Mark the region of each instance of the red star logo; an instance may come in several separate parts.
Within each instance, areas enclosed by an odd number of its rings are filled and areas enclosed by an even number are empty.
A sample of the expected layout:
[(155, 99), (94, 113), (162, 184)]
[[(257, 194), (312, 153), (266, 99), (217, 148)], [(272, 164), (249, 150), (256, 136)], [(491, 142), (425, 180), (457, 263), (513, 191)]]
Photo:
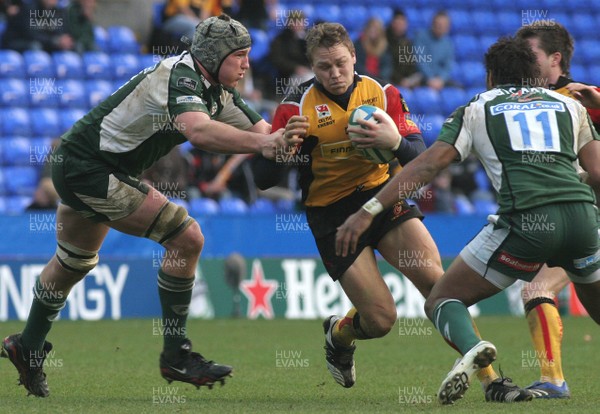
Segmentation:
[(247, 316), (251, 319), (256, 319), (260, 313), (267, 319), (274, 318), (274, 313), (271, 302), (271, 298), (278, 287), (278, 282), (275, 280), (268, 280), (264, 279), (264, 273), (260, 260), (253, 260), (251, 279), (242, 281), (240, 285), (241, 290), (247, 298), (249, 303), (248, 307)]

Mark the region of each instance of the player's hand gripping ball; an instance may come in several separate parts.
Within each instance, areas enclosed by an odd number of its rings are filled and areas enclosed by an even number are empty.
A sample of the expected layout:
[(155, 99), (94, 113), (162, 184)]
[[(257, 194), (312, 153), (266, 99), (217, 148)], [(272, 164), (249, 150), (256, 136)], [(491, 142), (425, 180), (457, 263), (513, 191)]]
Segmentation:
[[(377, 107), (370, 105), (360, 105), (351, 112), (348, 123), (348, 126), (353, 126), (365, 128), (357, 122), (360, 119), (373, 123), (379, 123), (373, 118), (373, 114), (377, 112), (388, 118), (393, 122), (390, 116), (383, 110)], [(357, 149), (366, 159), (373, 163), (380, 164), (388, 163), (390, 160), (394, 159), (394, 155), (392, 151), (387, 149), (368, 148), (366, 149)], [(349, 138), (360, 137), (360, 135), (358, 134), (349, 132)]]

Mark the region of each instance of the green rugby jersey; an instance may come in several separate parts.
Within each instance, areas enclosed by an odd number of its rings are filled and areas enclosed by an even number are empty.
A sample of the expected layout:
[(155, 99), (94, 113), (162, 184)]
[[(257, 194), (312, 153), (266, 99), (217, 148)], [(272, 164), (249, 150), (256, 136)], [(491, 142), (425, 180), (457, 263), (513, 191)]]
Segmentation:
[[(263, 118), (247, 106), (235, 89), (210, 84), (202, 75), (187, 51), (180, 55), (166, 59), (136, 75), (77, 122), (62, 137), (61, 145), (72, 155), (77, 157), (91, 169), (101, 166), (133, 176), (138, 175), (175, 146), (187, 140), (175, 125), (176, 116), (186, 112), (204, 112), (214, 119), (244, 130), (249, 129)], [(185, 129), (185, 124), (179, 129)]]
[(466, 105), (457, 108), (443, 124), (438, 140), (453, 145), (459, 153), (462, 162), (472, 151), (479, 159), (498, 194), (499, 214), (528, 209), (552, 203), (577, 201), (594, 202), (595, 198), (591, 187), (581, 182), (577, 170), (577, 154), (582, 147), (591, 141), (600, 139), (593, 127), (586, 110), (581, 104), (570, 98), (545, 88), (527, 88), (507, 85), (498, 87), (476, 96)]

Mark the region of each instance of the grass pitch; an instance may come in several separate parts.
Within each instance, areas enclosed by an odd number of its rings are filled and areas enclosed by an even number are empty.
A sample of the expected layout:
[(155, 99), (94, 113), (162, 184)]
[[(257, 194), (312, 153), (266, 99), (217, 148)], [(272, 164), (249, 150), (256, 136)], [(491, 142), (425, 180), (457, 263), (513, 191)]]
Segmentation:
[[(572, 394), (571, 400), (537, 400), (521, 404), (486, 403), (479, 384), (474, 382), (464, 399), (451, 406), (439, 406), (435, 396), (438, 386), (458, 355), (444, 343), (429, 321), (400, 320), (386, 338), (359, 342), (356, 354), (357, 382), (353, 388), (345, 389), (336, 384), (325, 367), (321, 321), (263, 321), (231, 320), (189, 321), (188, 336), (194, 341), (194, 349), (211, 359), (234, 366), (234, 377), (228, 379), (224, 388), (217, 385), (211, 390), (180, 383), (169, 384), (160, 377), (158, 366), (161, 338), (153, 328), (153, 320), (82, 322), (58, 321), (49, 338), (55, 349), (47, 359), (46, 368), (51, 395), (45, 399), (27, 397), (24, 388), (16, 386), (17, 372), (7, 359), (0, 359), (0, 412), (5, 413), (261, 413), (277, 412), (300, 413), (444, 412), (449, 413), (546, 413), (596, 412), (600, 406), (600, 387), (597, 368), (600, 330), (589, 318), (566, 317), (564, 321), (563, 366)], [(493, 365), (522, 386), (538, 379), (539, 372), (524, 318), (513, 317), (480, 317), (476, 321), (484, 337), (498, 347), (499, 361)], [(22, 322), (2, 322), (0, 335), (4, 336), (22, 330)]]

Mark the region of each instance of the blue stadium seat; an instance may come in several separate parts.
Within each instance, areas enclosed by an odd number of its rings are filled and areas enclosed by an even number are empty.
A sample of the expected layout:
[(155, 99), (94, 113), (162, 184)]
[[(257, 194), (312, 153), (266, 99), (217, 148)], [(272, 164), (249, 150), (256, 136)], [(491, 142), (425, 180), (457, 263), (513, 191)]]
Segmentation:
[(483, 57), (480, 53), (480, 45), (479, 38), (475, 35), (466, 35), (459, 34), (452, 36), (454, 42), (455, 48), (456, 60), (460, 62), (462, 61), (479, 59)]
[(108, 49), (111, 54), (117, 53), (119, 54), (140, 53), (140, 48), (133, 30), (126, 26), (111, 26), (107, 28), (108, 36)]
[[(157, 64), (159, 60), (158, 56), (151, 54), (144, 54), (138, 56), (138, 65), (139, 71), (141, 71), (147, 68), (152, 67)], [(254, 45), (253, 43), (253, 47), (254, 49)]]
[(58, 80), (53, 77), (34, 77), (29, 80), (29, 105), (31, 108), (50, 107), (56, 107), (59, 101), (59, 97), (62, 93), (62, 88)]
[(71, 108), (88, 109), (89, 102), (86, 93), (84, 81), (76, 80), (63, 80), (59, 82), (61, 93), (58, 95), (60, 108)]
[[(499, 35), (512, 35), (521, 27), (523, 19), (522, 13), (521, 11), (515, 12), (504, 11), (497, 14), (499, 25), (497, 26), (501, 29), (496, 33)], [(514, 10), (504, 4), (498, 8), (493, 9), (495, 10)], [(505, 2), (505, 0), (500, 1)]]
[(474, 10), (471, 14), (472, 19), (469, 25), (473, 27), (475, 33), (480, 36), (483, 35), (489, 35), (497, 32), (499, 24), (495, 11), (479, 9), (481, 10)]
[(474, 209), (477, 214), (486, 215), (495, 214), (497, 211), (499, 206), (495, 201), (482, 199), (477, 199), (473, 201), (473, 205)]
[(212, 199), (208, 198), (197, 198), (191, 200), (189, 204), (190, 209), (190, 213), (197, 215), (213, 215), (219, 213), (220, 208), (219, 203)]
[(268, 199), (264, 198), (258, 198), (250, 207), (249, 212), (253, 214), (271, 214), (276, 212), (276, 207), (272, 201)]
[[(438, 92), (434, 89), (425, 86), (423, 87), (418, 87), (413, 90), (414, 94), (413, 102), (419, 100), (420, 113), (427, 113), (429, 114), (442, 112), (440, 96)], [(417, 112), (413, 110), (413, 113), (419, 113)]]
[(60, 122), (60, 126), (63, 133), (70, 129), (75, 123), (83, 117), (87, 113), (81, 109), (64, 109), (59, 112)]
[[(600, 63), (600, 48), (598, 48), (597, 41), (594, 39), (587, 39), (580, 41), (577, 45), (576, 54), (580, 54), (587, 65), (595, 65)], [(594, 76), (598, 77), (597, 72)]]
[(442, 109), (441, 113), (445, 116), (448, 116), (458, 107), (466, 104), (470, 98), (466, 96), (465, 92), (463, 89), (455, 87), (445, 87), (440, 92), (440, 96)]
[(426, 115), (423, 122), (420, 126), (424, 140), (427, 147), (431, 146), (434, 143), (438, 136), (446, 117), (439, 114), (434, 114), (430, 115)]
[[(578, 82), (591, 83), (592, 81), (592, 76), (589, 75), (594, 72), (588, 72), (587, 66), (576, 64), (572, 64), (570, 68), (570, 72), (571, 78)], [(596, 73), (596, 77), (600, 74)]]
[(100, 26), (95, 25), (94, 28), (94, 36), (95, 42), (99, 50), (106, 53), (110, 53), (109, 46), (109, 36), (107, 30)]
[(470, 215), (475, 213), (475, 209), (473, 205), (466, 196), (460, 194), (455, 196), (454, 207), (457, 215)]
[(498, 39), (498, 37), (494, 36), (484, 35), (479, 37), (480, 47), (480, 55), (479, 60), (483, 61), (484, 57), (485, 52), (486, 53), (490, 46), (494, 44)]
[(0, 125), (2, 129), (1, 136), (23, 136), (27, 137), (30, 136), (31, 130), (29, 112), (22, 108), (6, 108), (0, 110)]
[(51, 56), (46, 52), (39, 50), (30, 50), (23, 52), (23, 56), (26, 76), (30, 78), (50, 78), (55, 76), (54, 67), (54, 63)]
[(61, 52), (55, 52), (52, 57), (54, 63), (56, 76), (60, 79), (80, 79), (84, 77), (83, 63), (80, 54), (70, 51), (63, 51)]
[(261, 29), (250, 28), (249, 31), (252, 41), (252, 47), (250, 51), (250, 55), (251, 63), (260, 61), (268, 55), (270, 47), (270, 40), (267, 33)]
[(129, 79), (135, 75), (139, 72), (139, 64), (138, 60), (137, 55), (129, 53), (127, 54), (115, 54), (111, 55), (111, 60), (113, 71), (113, 79)]
[(353, 5), (351, 2), (346, 4), (342, 4), (340, 8), (340, 23), (341, 23), (350, 30), (354, 29), (362, 31), (363, 28), (370, 16), (366, 7), (359, 5)]
[(464, 35), (474, 35), (475, 33), (473, 22), (473, 18), (470, 12), (466, 10), (456, 9), (450, 9), (448, 13), (450, 17), (451, 25), (451, 33), (454, 37), (459, 34)]
[(368, 7), (368, 10), (370, 17), (376, 17), (382, 20), (386, 26), (391, 22), (393, 15), (393, 10), (391, 7), (379, 5), (375, 5)]
[(329, 3), (319, 5), (320, 6), (315, 9), (313, 17), (315, 21), (319, 20), (333, 22), (340, 22), (340, 8), (337, 4)]
[(30, 114), (32, 131), (32, 136), (36, 137), (39, 136), (50, 136), (55, 137), (61, 135), (64, 131), (60, 122), (59, 111), (54, 109), (46, 108), (41, 109), (34, 109), (30, 110)]
[(479, 86), (483, 89), (485, 89), (486, 76), (485, 68), (482, 62), (476, 61), (466, 61), (459, 65), (458, 64), (454, 74), (457, 76), (454, 78), (466, 88), (477, 86)]
[[(0, 213), (1, 215), (4, 211), (5, 207), (4, 197), (6, 194), (6, 192), (4, 180), (4, 173), (0, 162)], [(0, 150), (0, 161), (2, 157), (1, 150), (0, 148)]]
[(473, 86), (475, 87), (466, 88), (465, 90), (465, 94), (468, 101), (469, 101), (474, 98), (478, 94), (482, 93), (486, 91), (486, 87), (480, 86)]
[(35, 138), (29, 139), (30, 149), (30, 165), (37, 166), (40, 171), (46, 163), (51, 161), (50, 155), (51, 155), (53, 149), (52, 145), (54, 140), (58, 138), (52, 137), (44, 137), (40, 138)]
[(5, 181), (5, 186), (6, 190), (9, 195), (26, 196), (32, 196), (38, 184), (38, 173), (35, 167), (27, 166), (16, 166), (12, 167), (4, 167)]
[(310, 19), (311, 21), (314, 14), (315, 7), (309, 3), (303, 2), (295, 2), (287, 4), (284, 10), (283, 10), (285, 14), (280, 17), (283, 21), (284, 24), (286, 19), (293, 20), (298, 19), (298, 15), (291, 12), (294, 11), (301, 10), (304, 15), (304, 17)]
[(0, 50), (0, 78), (24, 78), (25, 74), (24, 66), (24, 62), (23, 58), (20, 53), (13, 50)]
[(221, 213), (226, 214), (244, 214), (248, 212), (248, 207), (246, 203), (242, 199), (234, 197), (227, 197), (229, 198), (224, 198), (219, 201), (219, 205)]
[(25, 81), (21, 79), (0, 79), (0, 106), (7, 107), (27, 107), (29, 103), (28, 99), (29, 89)]
[(32, 152), (29, 138), (23, 137), (7, 137), (0, 140), (0, 151), (2, 154), (2, 164), (5, 166), (29, 166), (30, 164)]
[(86, 79), (95, 79), (112, 80), (113, 76), (110, 55), (103, 52), (93, 51), (95, 52), (85, 52), (83, 55), (83, 61)]
[(89, 80), (85, 82), (85, 89), (88, 100), (88, 106), (92, 108), (98, 105), (102, 101), (112, 94), (114, 90), (112, 82), (104, 80)]
[(6, 214), (22, 214), (31, 203), (33, 197), (29, 196), (13, 196), (5, 198), (5, 210)]

